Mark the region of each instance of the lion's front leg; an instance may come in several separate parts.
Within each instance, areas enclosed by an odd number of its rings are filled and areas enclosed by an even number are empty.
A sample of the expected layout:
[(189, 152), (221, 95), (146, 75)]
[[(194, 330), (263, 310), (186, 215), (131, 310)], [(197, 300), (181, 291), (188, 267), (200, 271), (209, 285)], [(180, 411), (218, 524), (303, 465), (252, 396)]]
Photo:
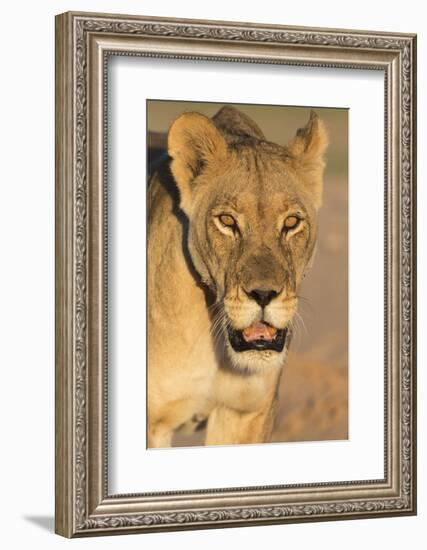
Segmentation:
[(162, 424), (158, 424), (153, 427), (149, 425), (148, 434), (148, 448), (168, 448), (172, 446), (172, 431), (170, 427)]
[(223, 445), (257, 443), (264, 443), (270, 440), (274, 422), (274, 402), (259, 411), (242, 412), (225, 406), (217, 406), (212, 412), (209, 417), (205, 445)]

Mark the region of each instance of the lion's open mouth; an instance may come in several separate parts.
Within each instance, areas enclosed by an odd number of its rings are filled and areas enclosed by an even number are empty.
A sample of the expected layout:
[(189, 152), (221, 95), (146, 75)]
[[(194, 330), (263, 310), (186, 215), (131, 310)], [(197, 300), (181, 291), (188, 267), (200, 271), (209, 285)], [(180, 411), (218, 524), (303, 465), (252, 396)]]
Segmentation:
[(287, 329), (277, 329), (264, 322), (258, 322), (241, 331), (228, 327), (228, 334), (230, 343), (232, 347), (236, 352), (240, 352), (250, 350), (270, 350), (280, 352), (283, 350), (286, 337)]

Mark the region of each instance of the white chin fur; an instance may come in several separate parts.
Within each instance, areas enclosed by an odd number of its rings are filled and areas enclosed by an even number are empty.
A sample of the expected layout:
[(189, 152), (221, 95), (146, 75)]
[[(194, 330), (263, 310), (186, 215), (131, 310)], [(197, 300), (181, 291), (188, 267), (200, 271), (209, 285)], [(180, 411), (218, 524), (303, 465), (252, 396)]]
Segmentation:
[(269, 368), (279, 369), (283, 366), (286, 359), (287, 351), (286, 344), (281, 352), (269, 350), (250, 350), (239, 352), (235, 351), (227, 341), (227, 351), (232, 365), (237, 369), (244, 371), (249, 371), (254, 372), (263, 370)]

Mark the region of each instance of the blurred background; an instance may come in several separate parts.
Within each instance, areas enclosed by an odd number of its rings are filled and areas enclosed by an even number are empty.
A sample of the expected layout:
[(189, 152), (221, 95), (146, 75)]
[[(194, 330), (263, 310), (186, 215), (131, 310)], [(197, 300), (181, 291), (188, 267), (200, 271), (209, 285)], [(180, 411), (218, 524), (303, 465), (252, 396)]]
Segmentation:
[[(281, 380), (279, 392), (279, 404), (272, 442), (297, 441), (341, 440), (348, 438), (348, 110), (313, 107), (326, 124), (330, 138), (324, 181), (323, 205), (319, 214), (319, 228), (317, 250), (313, 266), (301, 286), (299, 312), (301, 319), (291, 344)], [(196, 111), (211, 117), (225, 104), (149, 100), (147, 104), (148, 148), (149, 172), (165, 159), (167, 131), (174, 119), (185, 111)], [(297, 129), (305, 125), (309, 118), (311, 107), (275, 106), (232, 104), (252, 118), (259, 126), (269, 141), (284, 145), (295, 135)], [(173, 446), (199, 445), (203, 443), (204, 432), (200, 431), (190, 436), (175, 434)]]

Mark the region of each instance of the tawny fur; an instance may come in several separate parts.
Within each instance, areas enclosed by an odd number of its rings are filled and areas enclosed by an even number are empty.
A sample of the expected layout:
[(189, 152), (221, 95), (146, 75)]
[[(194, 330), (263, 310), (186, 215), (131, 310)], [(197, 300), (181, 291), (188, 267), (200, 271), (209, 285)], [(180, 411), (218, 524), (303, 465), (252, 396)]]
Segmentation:
[[(277, 389), (287, 350), (234, 352), (227, 339), (226, 323), (239, 331), (262, 319), (276, 328), (290, 327), (298, 302), (298, 288), (311, 260), (316, 240), (317, 211), (321, 203), (324, 152), (327, 145), (326, 131), (320, 119), (313, 112), (307, 124), (286, 147), (268, 142), (255, 122), (236, 109), (225, 107), (211, 119), (197, 113), (184, 113), (171, 126), (168, 137), (168, 149), (172, 161), (152, 177), (149, 188), (148, 289), (148, 446), (153, 447), (169, 447), (174, 430), (196, 419), (208, 418), (206, 445), (268, 442), (272, 432)], [(250, 289), (271, 288), (278, 294), (267, 307), (261, 308), (249, 295)], [(219, 221), (221, 214), (233, 215), (240, 229), (233, 233)], [(297, 229), (283, 232), (284, 220), (297, 212), (301, 218)]]

